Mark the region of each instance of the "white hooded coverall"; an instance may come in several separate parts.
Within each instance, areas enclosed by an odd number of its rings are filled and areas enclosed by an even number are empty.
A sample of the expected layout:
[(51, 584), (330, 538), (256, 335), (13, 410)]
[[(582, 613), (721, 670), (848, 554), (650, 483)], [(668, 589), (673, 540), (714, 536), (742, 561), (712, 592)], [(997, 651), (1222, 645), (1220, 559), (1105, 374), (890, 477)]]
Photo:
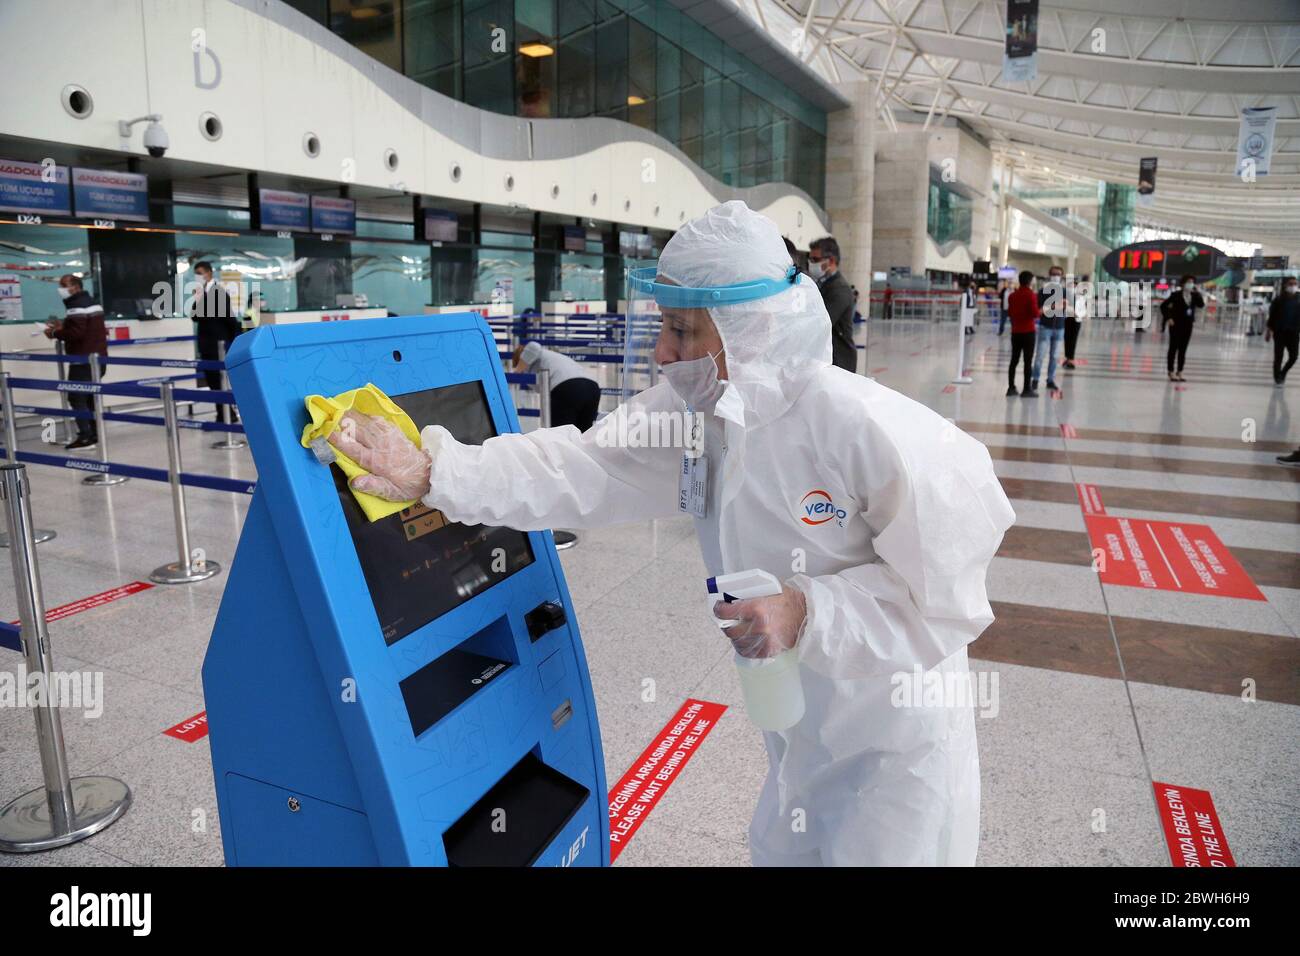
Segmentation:
[[(910, 689), (918, 668), (951, 685), (968, 677), (966, 648), (994, 618), (984, 589), (986, 570), (1014, 516), (983, 445), (917, 402), (868, 379), (831, 366), (830, 320), (811, 280), (800, 275), (798, 285), (766, 299), (708, 309), (725, 345), (728, 386), (705, 427), (710, 479), (708, 517), (696, 521), (702, 552), (712, 575), (761, 567), (805, 593), (808, 615), (796, 647), (806, 699), (806, 716), (788, 732), (764, 734), (771, 767), (749, 830), (751, 859), (757, 865), (971, 865), (975, 861), (979, 832), (979, 773), (973, 710), (969, 696), (911, 707), (923, 695)], [(457, 521), (530, 530), (591, 527), (677, 515), (681, 448), (621, 447), (609, 438), (636, 415), (685, 408), (666, 381), (631, 398), (584, 435), (571, 426), (495, 437), (476, 447), (459, 444), (440, 426), (428, 426), (421, 437), (432, 459), (430, 505)], [(658, 275), (690, 288), (784, 277), (792, 263), (773, 222), (733, 200), (684, 225), (662, 251)], [(895, 693), (895, 674), (905, 675), (907, 691)]]

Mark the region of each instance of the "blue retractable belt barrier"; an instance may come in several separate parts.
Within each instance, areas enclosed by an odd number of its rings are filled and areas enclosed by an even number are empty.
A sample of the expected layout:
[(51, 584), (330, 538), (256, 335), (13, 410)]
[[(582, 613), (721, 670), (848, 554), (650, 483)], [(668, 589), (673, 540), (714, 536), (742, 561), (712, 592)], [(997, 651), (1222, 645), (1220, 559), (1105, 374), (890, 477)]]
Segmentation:
[[(171, 480), (168, 471), (163, 468), (112, 462), (103, 462), (93, 459), (20, 450), (17, 455), (18, 461), (57, 466), (77, 471), (123, 475), (130, 477), (165, 482)], [(186, 473), (180, 475), (182, 485), (251, 495), (256, 489), (256, 482), (250, 480)]]
[(20, 652), (22, 652), (21, 635), (21, 630), (19, 626), (4, 622), (0, 622), (0, 648), (4, 648)]
[(193, 335), (184, 335), (180, 336), (165, 336), (110, 340), (106, 343), (110, 347), (153, 344), (187, 341), (194, 341), (197, 337)]
[(9, 361), (31, 361), (70, 364), (89, 364), (89, 355), (77, 355), (17, 352), (0, 352), (0, 360)]
[(101, 365), (122, 365), (185, 368), (208, 371), (220, 371), (225, 369), (224, 363), (218, 360), (124, 357), (112, 357), (101, 359)]

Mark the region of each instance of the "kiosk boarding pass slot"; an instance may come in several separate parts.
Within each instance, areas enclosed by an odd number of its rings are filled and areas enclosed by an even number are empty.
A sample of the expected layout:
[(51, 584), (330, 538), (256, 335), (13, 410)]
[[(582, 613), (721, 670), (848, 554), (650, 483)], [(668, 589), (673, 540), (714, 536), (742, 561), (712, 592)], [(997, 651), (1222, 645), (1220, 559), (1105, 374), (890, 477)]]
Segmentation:
[[(370, 523), (325, 450), (299, 445), (307, 394), (335, 394), (373, 381), (421, 426), (443, 424), (460, 442), (479, 443), (519, 428), (489, 328), (476, 314), (264, 327), (238, 338), (227, 360), (259, 476), (204, 665), (204, 686), (223, 839), (229, 865), (608, 865), (608, 838), (603, 759), (585, 655), (550, 533), (463, 525), (422, 504)], [(491, 807), (510, 812), (509, 828), (491, 827)]]

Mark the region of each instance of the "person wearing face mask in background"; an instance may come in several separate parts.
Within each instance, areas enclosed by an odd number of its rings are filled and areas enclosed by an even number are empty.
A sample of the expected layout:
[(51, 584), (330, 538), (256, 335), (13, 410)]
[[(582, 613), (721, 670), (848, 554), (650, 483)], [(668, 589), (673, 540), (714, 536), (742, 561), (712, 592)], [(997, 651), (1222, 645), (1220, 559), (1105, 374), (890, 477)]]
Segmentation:
[(1172, 292), (1160, 306), (1163, 332), (1166, 325), (1170, 327), (1170, 337), (1167, 358), (1168, 377), (1170, 381), (1184, 382), (1183, 370), (1186, 354), (1194, 323), (1196, 310), (1204, 307), (1204, 300), (1197, 290), (1194, 276), (1189, 274), (1181, 277), (1179, 289)]
[(854, 341), (854, 328), (853, 324), (854, 304), (851, 286), (839, 270), (840, 250), (836, 239), (828, 236), (813, 242), (810, 247), (809, 262), (809, 274), (817, 283), (830, 319), (834, 365), (850, 372), (857, 372), (857, 351)]
[[(1293, 276), (1284, 279), (1282, 294), (1271, 303), (1266, 324), (1266, 333), (1273, 338), (1274, 350), (1273, 375), (1276, 387), (1283, 387), (1287, 373), (1295, 363), (1300, 342), (1300, 295), (1297, 291), (1297, 278)], [(1284, 353), (1289, 354), (1287, 361), (1283, 363)]]
[[(51, 322), (46, 324), (44, 331), (45, 337), (62, 341), (67, 355), (85, 356), (96, 353), (102, 358), (107, 358), (106, 329), (102, 307), (84, 290), (82, 280), (74, 274), (65, 274), (59, 278), (58, 293), (63, 302), (68, 317), (61, 323)], [(97, 446), (98, 442), (96, 423), (92, 415), (75, 418), (78, 436), (64, 447), (68, 450), (82, 450)], [(71, 391), (68, 395), (69, 406), (75, 411), (92, 412), (94, 407), (93, 394)], [(88, 382), (92, 379), (89, 363), (67, 363), (67, 373), (69, 381)]]
[[(973, 707), (965, 692), (910, 708), (896, 705), (897, 675), (944, 687), (969, 685), (966, 648), (993, 619), (984, 576), (1014, 517), (985, 447), (926, 407), (868, 378), (832, 367), (830, 323), (820, 296), (793, 266), (773, 222), (733, 200), (682, 226), (665, 247), (658, 265), (628, 279), (639, 295), (653, 298), (662, 317), (653, 357), (666, 380), (632, 396), (584, 435), (571, 426), (500, 435), (475, 446), (460, 444), (441, 425), (425, 427), (419, 448), (389, 422), (365, 416), (328, 440), (371, 473), (352, 480), (353, 487), (394, 500), (422, 499), (454, 521), (530, 530), (564, 526), (580, 528), (691, 514), (706, 571), (710, 576), (760, 568), (784, 582), (781, 594), (714, 605), (715, 615), (738, 622), (725, 633), (737, 653), (752, 660), (795, 651), (807, 710), (789, 730), (763, 733), (770, 766), (749, 831), (749, 852), (755, 865), (972, 865), (978, 848), (980, 782)], [(618, 440), (657, 416), (681, 416), (688, 408), (704, 418), (694, 477), (704, 487), (683, 494), (681, 476), (690, 456), (668, 443)], [(669, 607), (692, 599), (689, 593), (663, 595)]]
[(1049, 278), (1038, 293), (1040, 316), (1032, 372), (1032, 389), (1037, 389), (1042, 367), (1044, 350), (1047, 354), (1048, 365), (1046, 386), (1050, 392), (1060, 390), (1054, 379), (1057, 362), (1057, 346), (1064, 336), (1066, 315), (1069, 310), (1063, 279), (1063, 268), (1053, 265), (1049, 270)]
[(582, 432), (590, 428), (598, 415), (601, 396), (600, 382), (590, 369), (566, 355), (543, 348), (537, 341), (529, 341), (516, 347), (513, 354), (514, 371), (536, 374), (544, 370), (550, 373), (551, 425), (558, 426), (572, 424)]
[[(201, 360), (216, 360), (220, 357), (219, 344), (224, 344), (227, 355), (235, 337), (241, 333), (242, 327), (229, 293), (216, 281), (211, 263), (204, 261), (196, 264), (194, 270), (199, 284), (190, 303), (189, 313), (196, 325), (197, 352)], [(203, 373), (208, 388), (215, 391), (223, 388), (222, 372), (206, 369)], [(215, 421), (226, 422), (227, 405), (217, 404), (215, 408)], [(229, 406), (230, 423), (239, 421), (235, 407)]]

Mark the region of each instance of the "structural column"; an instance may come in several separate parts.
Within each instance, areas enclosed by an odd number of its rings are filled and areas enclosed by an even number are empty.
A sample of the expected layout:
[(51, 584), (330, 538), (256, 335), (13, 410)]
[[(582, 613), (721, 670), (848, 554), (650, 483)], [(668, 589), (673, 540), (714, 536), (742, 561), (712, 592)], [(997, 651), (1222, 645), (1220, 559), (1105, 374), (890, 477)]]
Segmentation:
[[(832, 220), (832, 234), (839, 243), (842, 255), (841, 270), (850, 283), (858, 287), (864, 297), (863, 308), (865, 313), (865, 297), (871, 281), (874, 180), (874, 136), (875, 108), (872, 83), (865, 81), (858, 81), (840, 86), (851, 106), (829, 114), (826, 171), (826, 208)], [(805, 227), (805, 242), (820, 237), (809, 234)]]

